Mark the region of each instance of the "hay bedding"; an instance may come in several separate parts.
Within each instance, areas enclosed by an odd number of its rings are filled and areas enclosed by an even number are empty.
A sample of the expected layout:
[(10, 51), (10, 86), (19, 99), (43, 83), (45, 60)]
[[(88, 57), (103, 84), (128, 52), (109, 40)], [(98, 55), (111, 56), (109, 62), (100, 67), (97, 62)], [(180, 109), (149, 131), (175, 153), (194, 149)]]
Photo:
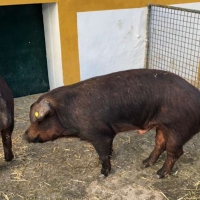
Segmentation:
[(22, 135), (29, 124), (29, 109), (31, 104), (37, 99), (39, 95), (34, 95), (15, 99), (15, 128), (13, 134), (13, 150), (16, 158), (10, 163), (6, 163), (3, 158), (3, 152), (2, 143), (0, 143), (0, 199), (11, 200), (21, 199), (54, 200), (64, 199), (69, 200), (79, 199), (90, 200), (106, 199), (113, 200), (135, 199), (140, 200), (165, 200), (195, 200), (200, 199), (200, 174), (199, 170), (200, 162), (200, 135), (195, 136), (184, 148), (185, 153), (176, 164), (172, 175), (168, 176), (164, 179), (157, 179), (155, 173), (162, 165), (166, 155), (162, 155), (158, 162), (152, 167), (145, 169), (141, 167), (142, 160), (146, 158), (153, 149), (155, 132), (153, 130), (142, 136), (132, 132), (122, 133), (117, 136), (114, 141), (114, 155), (112, 161), (112, 173), (105, 179), (99, 177), (101, 166), (99, 162), (98, 157), (92, 145), (85, 141), (81, 141), (76, 138), (67, 138), (59, 139), (53, 142), (49, 142), (42, 144), (29, 144), (22, 139)]

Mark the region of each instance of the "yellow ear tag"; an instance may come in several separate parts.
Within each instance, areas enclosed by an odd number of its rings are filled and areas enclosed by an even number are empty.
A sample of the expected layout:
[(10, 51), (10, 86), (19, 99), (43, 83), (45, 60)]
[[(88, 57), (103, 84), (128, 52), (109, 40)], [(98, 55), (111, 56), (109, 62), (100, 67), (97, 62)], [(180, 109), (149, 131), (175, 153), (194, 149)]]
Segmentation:
[(35, 117), (38, 117), (39, 115), (39, 113), (37, 112), (35, 112)]

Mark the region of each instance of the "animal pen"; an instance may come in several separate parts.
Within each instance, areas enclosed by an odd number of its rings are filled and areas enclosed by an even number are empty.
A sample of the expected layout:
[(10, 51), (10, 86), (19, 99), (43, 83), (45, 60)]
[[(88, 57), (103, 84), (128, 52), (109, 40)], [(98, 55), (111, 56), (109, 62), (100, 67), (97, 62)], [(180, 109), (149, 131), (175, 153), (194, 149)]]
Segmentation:
[(200, 11), (169, 6), (156, 5), (150, 4), (148, 7), (147, 32), (146, 60), (146, 68), (153, 69), (158, 69), (170, 71), (179, 75), (195, 86), (200, 88)]
[[(155, 176), (155, 170), (159, 168), (164, 161), (165, 155), (160, 158), (157, 163), (147, 169), (142, 167), (141, 161), (148, 156), (155, 144), (154, 140), (155, 134), (155, 130), (151, 130), (148, 134), (140, 135), (133, 132), (126, 132), (118, 135), (114, 142), (114, 155), (112, 158), (113, 172), (106, 178), (98, 177), (101, 163), (93, 146), (86, 141), (82, 141), (77, 138), (64, 138), (45, 143), (28, 143), (21, 138), (30, 123), (29, 118), (30, 106), (38, 99), (41, 94), (37, 94), (24, 97), (15, 98), (15, 128), (12, 139), (15, 158), (11, 163), (4, 162), (3, 147), (1, 143), (0, 148), (0, 200), (47, 200), (51, 199), (62, 200), (95, 200), (105, 199), (109, 200), (118, 199), (133, 199), (142, 200), (146, 199), (163, 200), (189, 200), (200, 199), (200, 174), (199, 170), (200, 162), (200, 134), (198, 134), (184, 146), (185, 153), (180, 162), (177, 163), (171, 175), (163, 179), (157, 179)], [(198, 12), (151, 5), (149, 8), (148, 29), (147, 56), (146, 67), (151, 68), (165, 69), (179, 74), (191, 82), (198, 82), (200, 78), (199, 69), (199, 57), (200, 17)], [(190, 30), (187, 29), (184, 24), (186, 20), (189, 20), (188, 25)], [(178, 12), (180, 16), (174, 14)]]

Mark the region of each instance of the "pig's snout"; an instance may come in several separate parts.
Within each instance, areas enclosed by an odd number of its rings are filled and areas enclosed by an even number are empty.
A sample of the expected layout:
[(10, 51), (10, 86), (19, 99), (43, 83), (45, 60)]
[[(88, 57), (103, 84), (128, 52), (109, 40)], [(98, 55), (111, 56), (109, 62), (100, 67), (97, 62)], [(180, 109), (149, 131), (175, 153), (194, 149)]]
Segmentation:
[(30, 143), (39, 143), (37, 142), (41, 143), (45, 142), (41, 139), (39, 134), (36, 136), (31, 136), (30, 132), (27, 130), (26, 130), (23, 136), (23, 139), (29, 142)]
[(27, 129), (23, 135), (23, 139), (27, 141), (29, 141), (28, 135), (28, 131)]

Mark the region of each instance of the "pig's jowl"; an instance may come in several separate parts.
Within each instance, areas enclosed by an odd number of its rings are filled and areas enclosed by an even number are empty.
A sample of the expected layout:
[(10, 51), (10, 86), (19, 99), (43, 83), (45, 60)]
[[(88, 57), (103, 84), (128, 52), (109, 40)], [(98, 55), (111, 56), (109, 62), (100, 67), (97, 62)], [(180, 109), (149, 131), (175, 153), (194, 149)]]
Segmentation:
[(31, 124), (25, 134), (26, 139), (30, 142), (43, 142), (66, 136), (76, 136), (82, 139), (85, 139), (92, 143), (98, 154), (102, 164), (101, 174), (107, 176), (111, 169), (110, 158), (112, 151), (112, 146), (113, 140), (117, 133), (129, 130), (138, 130), (138, 134), (143, 134), (153, 128), (156, 128), (156, 137), (154, 149), (148, 158), (143, 161), (144, 166), (147, 167), (155, 163), (160, 155), (165, 151), (167, 152), (166, 160), (163, 166), (157, 173), (160, 178), (163, 177), (171, 171), (176, 161), (183, 153), (183, 145), (194, 135), (199, 132), (200, 122), (200, 91), (180, 77), (172, 73), (158, 70), (142, 69), (138, 69), (119, 72), (97, 77), (69, 86), (60, 87), (44, 94), (31, 106), (30, 113), (30, 118)]
[(2, 139), (4, 152), (4, 156), (6, 161), (11, 161), (13, 158), (12, 146), (12, 142), (11, 138), (14, 126), (14, 101), (13, 96), (11, 91), (3, 79), (0, 76), (0, 128)]

